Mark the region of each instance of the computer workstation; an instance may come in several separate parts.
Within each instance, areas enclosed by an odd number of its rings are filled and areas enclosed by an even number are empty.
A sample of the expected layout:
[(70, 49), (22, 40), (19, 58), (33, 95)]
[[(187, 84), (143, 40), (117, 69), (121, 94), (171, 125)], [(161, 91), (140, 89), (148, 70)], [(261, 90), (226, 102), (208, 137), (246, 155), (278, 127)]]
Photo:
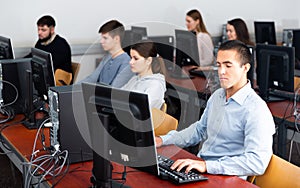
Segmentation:
[(0, 59), (14, 59), (14, 53), (11, 39), (3, 36), (0, 36)]

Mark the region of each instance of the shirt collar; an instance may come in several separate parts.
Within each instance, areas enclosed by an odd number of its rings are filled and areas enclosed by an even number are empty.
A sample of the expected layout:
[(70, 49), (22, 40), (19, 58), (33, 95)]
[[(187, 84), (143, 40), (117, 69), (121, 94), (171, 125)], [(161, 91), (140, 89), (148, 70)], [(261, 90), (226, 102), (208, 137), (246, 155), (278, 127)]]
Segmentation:
[(248, 96), (249, 95), (251, 90), (252, 90), (250, 81), (248, 80), (247, 84), (239, 90), (232, 96), (228, 99), (231, 100), (233, 100), (237, 102), (237, 103), (241, 105), (243, 104), (245, 100)]

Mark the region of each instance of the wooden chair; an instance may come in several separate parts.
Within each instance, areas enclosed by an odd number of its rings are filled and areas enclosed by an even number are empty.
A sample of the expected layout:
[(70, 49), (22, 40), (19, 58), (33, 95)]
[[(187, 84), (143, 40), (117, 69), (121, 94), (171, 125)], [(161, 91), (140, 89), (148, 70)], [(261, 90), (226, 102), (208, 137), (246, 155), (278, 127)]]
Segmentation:
[(57, 69), (55, 72), (55, 80), (56, 86), (70, 85), (70, 84), (72, 80), (72, 73), (67, 72), (61, 69)]
[(166, 134), (171, 130), (176, 130), (178, 125), (178, 120), (166, 113), (158, 109), (154, 108), (152, 110), (152, 119), (154, 128), (155, 136), (165, 135)]
[(78, 74), (80, 69), (80, 63), (72, 62), (72, 66), (73, 78), (73, 83), (75, 83), (77, 79)]
[(293, 188), (300, 187), (300, 183), (299, 179), (300, 175), (300, 168), (279, 157), (275, 155), (272, 155), (272, 157), (268, 166), (264, 174), (260, 176), (253, 176), (248, 178), (248, 182), (249, 181), (253, 183), (262, 188)]

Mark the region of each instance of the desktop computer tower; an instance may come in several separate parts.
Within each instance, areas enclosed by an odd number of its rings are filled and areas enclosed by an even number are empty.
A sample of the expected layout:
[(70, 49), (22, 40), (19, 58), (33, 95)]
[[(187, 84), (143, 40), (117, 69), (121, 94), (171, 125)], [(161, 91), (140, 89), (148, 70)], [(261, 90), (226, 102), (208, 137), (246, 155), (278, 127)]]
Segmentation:
[(49, 101), (50, 115), (52, 123), (52, 127), (50, 129), (50, 146), (56, 149), (60, 148), (60, 151), (67, 150), (68, 152), (69, 163), (73, 163), (85, 161), (92, 160), (92, 151), (88, 143), (90, 143), (85, 110), (82, 96), (81, 85), (68, 86), (50, 87), (49, 92)]
[(293, 42), (293, 29), (283, 29), (283, 32), (282, 45), (285, 46), (291, 47)]

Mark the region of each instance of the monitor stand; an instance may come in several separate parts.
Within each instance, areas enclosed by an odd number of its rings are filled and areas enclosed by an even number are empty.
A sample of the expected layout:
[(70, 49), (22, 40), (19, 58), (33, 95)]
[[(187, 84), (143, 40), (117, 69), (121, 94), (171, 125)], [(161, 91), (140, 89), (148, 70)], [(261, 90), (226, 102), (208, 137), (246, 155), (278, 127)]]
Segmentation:
[(126, 188), (131, 188), (128, 186), (124, 185), (126, 179), (122, 180), (124, 181), (124, 183), (118, 182), (113, 179), (112, 178), (112, 173), (113, 167), (110, 161), (106, 160), (106, 159), (99, 155), (94, 151), (93, 152), (93, 166), (92, 173), (93, 175), (90, 179), (91, 183), (93, 184), (93, 188), (121, 188), (119, 187)]
[[(29, 129), (35, 129), (39, 128), (44, 121), (49, 117), (48, 113), (44, 113), (42, 118), (38, 119), (36, 117), (34, 104), (33, 97), (33, 88), (32, 73), (30, 70), (26, 70), (26, 81), (28, 90), (27, 97), (26, 111), (27, 111), (25, 115), (26, 117), (26, 121), (23, 122), (24, 126)], [(44, 107), (45, 103), (46, 102), (41, 102)], [(36, 99), (39, 100), (41, 99)]]

